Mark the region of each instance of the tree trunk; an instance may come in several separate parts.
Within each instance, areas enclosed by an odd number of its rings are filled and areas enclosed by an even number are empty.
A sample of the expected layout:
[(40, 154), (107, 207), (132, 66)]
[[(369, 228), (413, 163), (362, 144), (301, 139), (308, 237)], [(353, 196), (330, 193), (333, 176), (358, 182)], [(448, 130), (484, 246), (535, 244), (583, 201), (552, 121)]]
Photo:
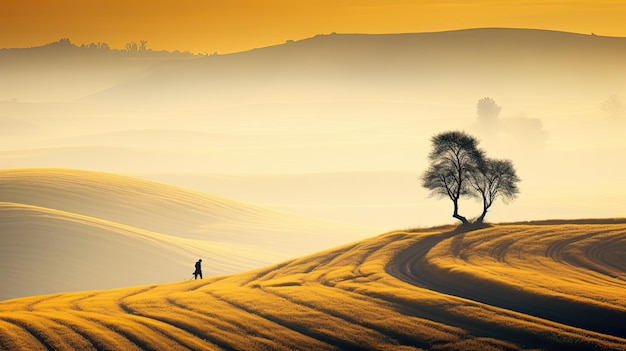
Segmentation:
[(485, 217), (492, 202), (488, 202), (484, 194), (483, 195), (483, 209), (482, 213), (477, 219), (475, 223), (483, 223)]
[(453, 201), (454, 205), (454, 208), (453, 217), (461, 221), (463, 225), (464, 224), (468, 224), (468, 220), (463, 216), (461, 216), (458, 212), (458, 201)]
[(480, 216), (477, 218), (476, 223), (483, 223), (485, 217), (487, 213), (487, 209), (485, 208)]

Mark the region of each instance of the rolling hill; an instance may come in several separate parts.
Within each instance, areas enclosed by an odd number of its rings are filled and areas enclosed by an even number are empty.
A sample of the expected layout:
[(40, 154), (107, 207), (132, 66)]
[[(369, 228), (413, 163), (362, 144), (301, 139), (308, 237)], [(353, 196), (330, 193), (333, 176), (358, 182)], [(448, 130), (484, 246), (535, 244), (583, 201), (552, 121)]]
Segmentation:
[(56, 292), (108, 288), (189, 279), (195, 261), (202, 256), (205, 262), (205, 274), (219, 274), (241, 272), (351, 241), (371, 235), (368, 229), (302, 216), (285, 213), (159, 183), (105, 173), (62, 169), (17, 169), (0, 171), (0, 286), (0, 299)]
[(626, 312), (626, 222), (622, 220), (588, 221), (505, 224), (469, 231), (446, 227), (423, 230), (393, 232), (249, 272), (215, 277), (201, 281), (139, 286), (112, 290), (65, 293), (0, 301), (0, 349), (8, 350), (305, 350), (626, 350), (626, 328), (623, 323)]

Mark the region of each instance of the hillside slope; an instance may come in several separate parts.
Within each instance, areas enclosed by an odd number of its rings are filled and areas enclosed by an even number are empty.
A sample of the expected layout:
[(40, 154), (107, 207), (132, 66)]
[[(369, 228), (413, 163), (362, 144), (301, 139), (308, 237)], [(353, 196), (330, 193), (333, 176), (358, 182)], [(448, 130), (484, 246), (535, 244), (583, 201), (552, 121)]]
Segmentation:
[(250, 272), (214, 278), (200, 282), (186, 282), (16, 299), (0, 303), (0, 348), (8, 350), (71, 350), (75, 349), (140, 350), (291, 350), (295, 349), (318, 350), (524, 350), (528, 349), (607, 350), (626, 350), (626, 329), (622, 322), (626, 313), (626, 301), (623, 292), (626, 287), (626, 226), (623, 220), (606, 223), (499, 225), (466, 233), (447, 228), (410, 232), (394, 232)]
[(18, 169), (0, 171), (0, 286), (0, 299), (56, 292), (106, 288), (189, 279), (195, 261), (200, 257), (204, 258), (206, 275), (241, 272), (351, 241), (371, 235), (366, 229), (275, 211), (168, 185), (105, 173), (60, 169)]

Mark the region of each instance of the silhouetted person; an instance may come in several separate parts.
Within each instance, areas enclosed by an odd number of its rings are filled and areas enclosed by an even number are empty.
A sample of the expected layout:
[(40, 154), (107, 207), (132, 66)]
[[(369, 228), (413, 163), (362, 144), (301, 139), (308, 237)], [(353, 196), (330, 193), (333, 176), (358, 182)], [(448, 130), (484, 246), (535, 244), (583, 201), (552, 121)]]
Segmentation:
[(201, 265), (202, 259), (199, 259), (195, 264), (195, 270), (193, 274), (194, 275), (194, 279), (197, 279), (198, 275), (199, 275), (201, 279), (203, 278), (202, 274)]

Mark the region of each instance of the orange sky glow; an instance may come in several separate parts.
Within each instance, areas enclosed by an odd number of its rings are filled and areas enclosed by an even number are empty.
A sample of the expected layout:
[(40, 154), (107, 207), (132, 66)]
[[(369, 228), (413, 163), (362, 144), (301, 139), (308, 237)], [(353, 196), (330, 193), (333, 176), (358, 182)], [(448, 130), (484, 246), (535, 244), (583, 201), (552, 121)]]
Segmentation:
[(509, 1), (426, 1), (392, 0), (301, 0), (272, 0), (266, 1), (238, 0), (226, 1), (204, 0), (138, 0), (134, 1), (118, 0), (54, 0), (4, 0), (0, 10), (0, 48), (27, 47), (37, 46), (67, 38), (76, 44), (106, 41), (112, 48), (122, 49), (127, 42), (147, 40), (149, 48), (156, 50), (178, 50), (196, 53), (229, 53), (283, 43), (287, 40), (299, 40), (319, 34), (338, 33), (390, 33), (439, 31), (483, 27), (535, 28), (613, 36), (626, 36), (626, 2), (621, 0), (587, 1), (552, 1), (538, 0), (513, 2)]

